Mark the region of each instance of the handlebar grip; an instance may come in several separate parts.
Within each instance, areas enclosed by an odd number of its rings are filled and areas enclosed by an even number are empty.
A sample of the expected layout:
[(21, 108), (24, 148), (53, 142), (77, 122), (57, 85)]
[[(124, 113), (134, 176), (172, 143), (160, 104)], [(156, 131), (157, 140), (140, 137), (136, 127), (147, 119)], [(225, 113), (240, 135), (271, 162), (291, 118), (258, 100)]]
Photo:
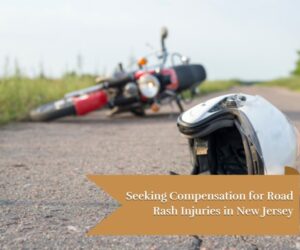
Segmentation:
[(127, 75), (127, 76), (117, 79), (115, 79), (108, 81), (105, 87), (110, 88), (116, 88), (121, 87), (129, 82), (134, 80), (134, 79), (133, 75)]

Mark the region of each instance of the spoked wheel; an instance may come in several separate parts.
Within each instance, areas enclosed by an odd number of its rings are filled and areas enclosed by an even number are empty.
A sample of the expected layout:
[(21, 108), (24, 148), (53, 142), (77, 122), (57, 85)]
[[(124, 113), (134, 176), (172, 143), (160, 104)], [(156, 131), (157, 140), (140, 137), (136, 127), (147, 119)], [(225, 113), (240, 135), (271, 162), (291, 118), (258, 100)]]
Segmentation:
[(43, 105), (35, 109), (30, 112), (30, 116), (31, 120), (36, 121), (48, 121), (56, 119), (67, 116), (73, 115), (77, 114), (72, 100), (68, 100), (62, 99), (60, 100)]

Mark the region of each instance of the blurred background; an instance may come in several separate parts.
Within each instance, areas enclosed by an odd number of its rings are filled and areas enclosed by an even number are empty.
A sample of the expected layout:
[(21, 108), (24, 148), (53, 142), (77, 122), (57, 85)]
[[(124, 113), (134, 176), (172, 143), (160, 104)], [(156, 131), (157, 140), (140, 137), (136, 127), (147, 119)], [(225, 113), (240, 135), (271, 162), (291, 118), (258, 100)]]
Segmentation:
[(109, 1), (97, 0), (60, 0), (44, 1), (32, 0), (24, 1), (13, 0), (9, 1), (1, 1), (0, 16), (0, 58), (2, 66), (0, 70), (0, 75), (13, 74), (17, 66), (23, 74), (31, 76), (39, 75), (42, 71), (46, 76), (57, 77), (68, 71), (76, 70), (81, 72), (95, 74), (110, 74), (118, 62), (122, 62), (127, 65), (137, 58), (151, 51), (150, 46), (157, 48), (159, 44), (158, 35), (161, 26), (168, 26), (170, 33), (167, 43), (170, 50), (178, 50), (191, 57), (192, 61), (205, 64), (210, 79), (217, 79), (236, 78), (248, 80), (265, 80), (285, 76), (291, 72), (297, 59), (296, 50), (300, 48), (299, 17), (300, 2), (296, 0), (264, 0), (245, 1), (235, 0), (190, 0), (186, 1), (172, 0), (156, 0), (144, 2), (133, 0), (122, 1), (114, 0)]

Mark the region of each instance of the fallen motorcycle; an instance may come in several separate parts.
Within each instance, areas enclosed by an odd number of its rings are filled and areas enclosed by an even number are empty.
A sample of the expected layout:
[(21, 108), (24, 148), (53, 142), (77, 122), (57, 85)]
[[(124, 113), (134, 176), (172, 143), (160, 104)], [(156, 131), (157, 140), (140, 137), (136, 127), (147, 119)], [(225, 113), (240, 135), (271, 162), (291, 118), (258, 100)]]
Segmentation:
[[(178, 53), (169, 53), (166, 48), (165, 43), (168, 33), (167, 29), (163, 28), (161, 34), (161, 50), (142, 58), (138, 62), (138, 70), (131, 72), (124, 72), (122, 65), (120, 67), (120, 71), (116, 76), (109, 79), (102, 80), (94, 86), (81, 90), (66, 94), (63, 99), (43, 105), (30, 112), (30, 116), (33, 121), (47, 121), (71, 115), (84, 115), (95, 110), (106, 107), (110, 109), (110, 115), (113, 115), (124, 112), (130, 112), (138, 116), (145, 116), (145, 110), (150, 109), (154, 111), (158, 111), (160, 106), (167, 103), (175, 102), (181, 112), (183, 112), (182, 95), (184, 91), (189, 90), (193, 93), (197, 86), (203, 82), (206, 78), (206, 72), (203, 66), (199, 64), (189, 64), (189, 59)], [(148, 67), (148, 59), (153, 56), (157, 59), (159, 63)], [(179, 59), (180, 64), (175, 65), (175, 61)], [(171, 66), (167, 67), (168, 63)]]

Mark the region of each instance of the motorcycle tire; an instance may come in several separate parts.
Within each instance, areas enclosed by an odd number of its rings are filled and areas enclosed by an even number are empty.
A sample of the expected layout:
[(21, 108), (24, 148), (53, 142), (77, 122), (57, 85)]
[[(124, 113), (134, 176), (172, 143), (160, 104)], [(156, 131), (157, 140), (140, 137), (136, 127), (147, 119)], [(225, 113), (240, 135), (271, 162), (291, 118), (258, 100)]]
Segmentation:
[(57, 101), (45, 104), (35, 109), (30, 112), (30, 117), (32, 121), (49, 121), (67, 116), (74, 115), (76, 115), (76, 111), (72, 100), (66, 100), (62, 99)]
[(132, 109), (130, 110), (132, 114), (138, 117), (142, 117), (146, 115), (145, 111), (143, 110), (145, 109), (140, 108), (142, 109)]

